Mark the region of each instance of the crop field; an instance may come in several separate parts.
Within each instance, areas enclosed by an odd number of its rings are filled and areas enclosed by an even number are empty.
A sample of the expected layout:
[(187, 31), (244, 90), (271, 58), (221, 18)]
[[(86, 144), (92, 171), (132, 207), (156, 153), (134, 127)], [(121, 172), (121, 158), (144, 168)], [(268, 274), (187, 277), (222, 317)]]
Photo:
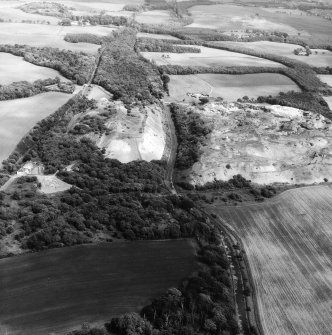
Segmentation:
[(321, 185), (290, 190), (263, 204), (231, 207), (220, 207), (214, 209), (226, 223), (234, 229), (242, 241), (250, 264), (253, 277), (255, 284), (259, 311), (264, 333), (271, 335), (326, 335), (331, 333), (332, 317), (332, 257), (332, 187)]
[(57, 249), (0, 260), (0, 276), (1, 280), (0, 293), (0, 324), (8, 330), (6, 334), (24, 335), (28, 334), (43, 335), (55, 332), (64, 332), (75, 327), (80, 327), (83, 322), (98, 323), (108, 320), (113, 316), (130, 311), (136, 311), (148, 303), (150, 299), (162, 293), (169, 288), (178, 285), (180, 280), (189, 275), (195, 270), (196, 264), (192, 247), (189, 240), (176, 240), (172, 241), (117, 242)]
[(208, 74), (186, 75), (172, 75), (169, 85), (170, 97), (178, 101), (187, 100), (191, 100), (186, 93), (193, 93), (208, 94), (213, 97), (221, 97), (228, 101), (234, 101), (245, 96), (252, 98), (256, 98), (261, 95), (275, 95), (280, 92), (295, 91), (300, 91), (299, 87), (289, 78), (280, 74), (274, 73), (272, 74), (266, 73), (260, 74), (227, 75), (223, 74)]
[(13, 82), (23, 81), (27, 81), (32, 82), (39, 79), (43, 79), (59, 77), (63, 81), (68, 81), (67, 79), (60, 75), (58, 71), (48, 68), (35, 65), (25, 61), (22, 57), (15, 56), (11, 54), (7, 53), (0, 52), (0, 74), (1, 72), (0, 81), (0, 85), (7, 85)]
[(96, 53), (100, 46), (87, 43), (69, 43), (64, 40), (64, 36), (68, 33), (89, 33), (99, 35), (101, 36), (110, 34), (115, 28), (104, 27), (100, 26), (89, 26), (85, 27), (75, 26), (52, 26), (37, 24), (15, 23), (0, 23), (0, 44), (25, 44), (37, 47), (50, 47), (75, 51), (81, 51), (89, 53)]
[[(173, 65), (194, 66), (207, 66), (205, 67), (214, 66), (256, 66), (279, 67), (283, 67), (283, 65), (272, 61), (240, 53), (204, 47), (199, 47), (202, 51), (199, 53), (176, 53), (154, 52), (142, 52), (141, 54), (147, 59), (155, 61), (157, 65), (165, 65), (169, 64)], [(161, 57), (166, 54), (170, 56), (168, 58)]]
[(47, 92), (29, 98), (19, 99), (0, 102), (0, 163), (9, 156), (23, 136), (38, 122), (54, 112), (61, 106), (68, 101), (71, 95), (58, 92)]
[(255, 42), (220, 42), (221, 45), (241, 46), (255, 50), (255, 51), (272, 53), (280, 56), (284, 56), (290, 58), (303, 62), (311, 66), (317, 67), (321, 67), (332, 66), (332, 52), (327, 50), (321, 49), (311, 49), (312, 53), (310, 56), (301, 56), (295, 55), (293, 51), (301, 46), (294, 44), (283, 43), (264, 41), (259, 41)]
[(280, 31), (285, 32), (291, 35), (298, 35), (298, 32), (303, 37), (314, 43), (330, 43), (332, 40), (331, 34), (332, 26), (332, 22), (315, 16), (309, 16), (299, 11), (273, 9), (269, 9), (261, 7), (250, 7), (225, 4), (226, 5), (198, 6), (193, 7), (189, 10), (195, 22), (189, 26), (194, 27), (216, 28), (225, 31), (249, 29), (258, 29), (270, 31)]

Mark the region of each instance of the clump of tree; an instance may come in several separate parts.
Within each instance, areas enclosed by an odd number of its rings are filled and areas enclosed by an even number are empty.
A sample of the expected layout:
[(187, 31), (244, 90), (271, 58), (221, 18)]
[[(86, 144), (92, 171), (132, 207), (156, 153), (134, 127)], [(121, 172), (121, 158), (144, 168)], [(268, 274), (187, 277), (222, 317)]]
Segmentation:
[(68, 7), (62, 4), (61, 4), (54, 2), (33, 2), (31, 3), (27, 3), (19, 7), (22, 11), (27, 12), (25, 13), (36, 14), (46, 16), (51, 16), (59, 18), (71, 17), (71, 13)]
[(170, 108), (176, 131), (178, 142), (177, 154), (175, 166), (181, 170), (191, 167), (194, 163), (198, 161), (201, 151), (200, 147), (204, 142), (209, 133), (212, 131), (212, 127), (203, 120), (199, 113), (194, 112), (186, 107), (175, 104), (171, 104)]
[(108, 37), (105, 41), (103, 47), (104, 47), (100, 62), (94, 78), (93, 82), (103, 87), (108, 91), (113, 94), (114, 99), (121, 99), (125, 104), (140, 103), (151, 103), (163, 96), (163, 85), (157, 68), (135, 52), (136, 34), (134, 30), (127, 28), (118, 32), (114, 32), (112, 37)]
[(70, 43), (87, 43), (101, 45), (103, 40), (103, 38), (94, 34), (88, 33), (67, 33), (64, 38), (64, 40)]
[(72, 80), (80, 85), (87, 83), (92, 73), (95, 66), (95, 58), (93, 55), (89, 55), (82, 52), (75, 52), (68, 50), (61, 50), (57, 48), (45, 47), (44, 48), (32, 47), (25, 45), (0, 45), (0, 52), (6, 52), (14, 55), (23, 57), (25, 61), (29, 62), (36, 65), (48, 67), (57, 70), (65, 77)]
[(95, 15), (75, 16), (75, 15), (70, 18), (73, 20), (89, 22), (92, 25), (108, 25), (123, 26), (127, 26), (131, 22), (131, 18), (126, 17), (122, 16), (113, 16), (101, 13), (103, 14), (99, 15)]
[(159, 52), (180, 53), (200, 53), (201, 49), (199, 48), (184, 46), (177, 45), (162, 41), (163, 40), (145, 38), (143, 39), (141, 38), (136, 45), (137, 49), (141, 52)]

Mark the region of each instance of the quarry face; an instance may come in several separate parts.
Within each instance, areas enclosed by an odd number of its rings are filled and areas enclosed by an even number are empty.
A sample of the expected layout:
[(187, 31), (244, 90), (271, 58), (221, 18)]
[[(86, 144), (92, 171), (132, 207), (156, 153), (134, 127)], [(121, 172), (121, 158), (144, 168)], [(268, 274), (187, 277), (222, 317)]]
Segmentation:
[(215, 179), (226, 181), (236, 174), (240, 174), (247, 179), (259, 184), (281, 183), (296, 184), (307, 184), (324, 182), (324, 178), (329, 179), (332, 175), (332, 121), (318, 114), (293, 108), (276, 105), (264, 105), (217, 102), (207, 104), (199, 112), (204, 120), (213, 125), (213, 129), (207, 140), (206, 145), (202, 147), (202, 153), (198, 162), (194, 164), (190, 174), (190, 182), (194, 184), (202, 184)]

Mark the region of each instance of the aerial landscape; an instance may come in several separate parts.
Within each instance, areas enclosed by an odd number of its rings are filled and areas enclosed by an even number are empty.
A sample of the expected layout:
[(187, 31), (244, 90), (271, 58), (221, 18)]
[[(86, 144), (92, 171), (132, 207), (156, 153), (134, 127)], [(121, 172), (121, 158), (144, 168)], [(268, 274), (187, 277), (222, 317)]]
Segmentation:
[(0, 335), (332, 335), (332, 1), (328, 0), (59, 0), (0, 0)]

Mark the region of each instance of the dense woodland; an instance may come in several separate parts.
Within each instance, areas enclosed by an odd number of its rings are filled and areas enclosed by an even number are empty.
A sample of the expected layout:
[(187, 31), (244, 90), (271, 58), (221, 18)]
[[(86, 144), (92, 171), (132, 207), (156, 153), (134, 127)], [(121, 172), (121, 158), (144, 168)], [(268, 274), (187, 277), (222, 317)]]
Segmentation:
[(136, 53), (135, 48), (136, 38), (134, 30), (128, 28), (114, 33), (112, 37), (107, 38), (103, 46), (103, 50), (98, 69), (92, 83), (100, 85), (113, 94), (114, 99), (121, 99), (125, 104), (138, 103), (151, 103), (163, 96), (163, 86), (158, 69), (142, 57)]
[(67, 33), (64, 38), (64, 40), (70, 43), (87, 43), (101, 45), (103, 41), (103, 38), (100, 36), (94, 34), (88, 33)]
[(0, 101), (24, 98), (36, 95), (44, 92), (53, 91), (57, 91), (67, 93), (73, 93), (76, 87), (70, 83), (61, 82), (59, 78), (50, 78), (43, 80), (37, 80), (32, 83), (26, 81), (16, 82), (6, 85), (0, 86)]
[(25, 61), (29, 62), (36, 65), (48, 67), (58, 71), (65, 77), (72, 80), (79, 85), (82, 85), (88, 82), (95, 66), (95, 57), (91, 55), (88, 55), (82, 52), (75, 52), (68, 50), (61, 50), (57, 48), (43, 47), (44, 48), (32, 47), (25, 45), (0, 45), (0, 52), (6, 52), (14, 55), (23, 57)]
[(136, 45), (137, 45), (137, 50), (141, 52), (160, 52), (181, 53), (199, 53), (201, 52), (200, 48), (187, 46), (181, 46), (162, 41), (163, 40), (144, 38), (145, 39), (140, 38)]
[(194, 163), (198, 161), (202, 146), (207, 136), (212, 130), (212, 124), (206, 124), (202, 119), (199, 113), (195, 112), (189, 108), (184, 107), (176, 104), (171, 104), (170, 109), (172, 114), (172, 118), (175, 126), (178, 143), (176, 162), (175, 165), (178, 169), (183, 170), (191, 167)]

